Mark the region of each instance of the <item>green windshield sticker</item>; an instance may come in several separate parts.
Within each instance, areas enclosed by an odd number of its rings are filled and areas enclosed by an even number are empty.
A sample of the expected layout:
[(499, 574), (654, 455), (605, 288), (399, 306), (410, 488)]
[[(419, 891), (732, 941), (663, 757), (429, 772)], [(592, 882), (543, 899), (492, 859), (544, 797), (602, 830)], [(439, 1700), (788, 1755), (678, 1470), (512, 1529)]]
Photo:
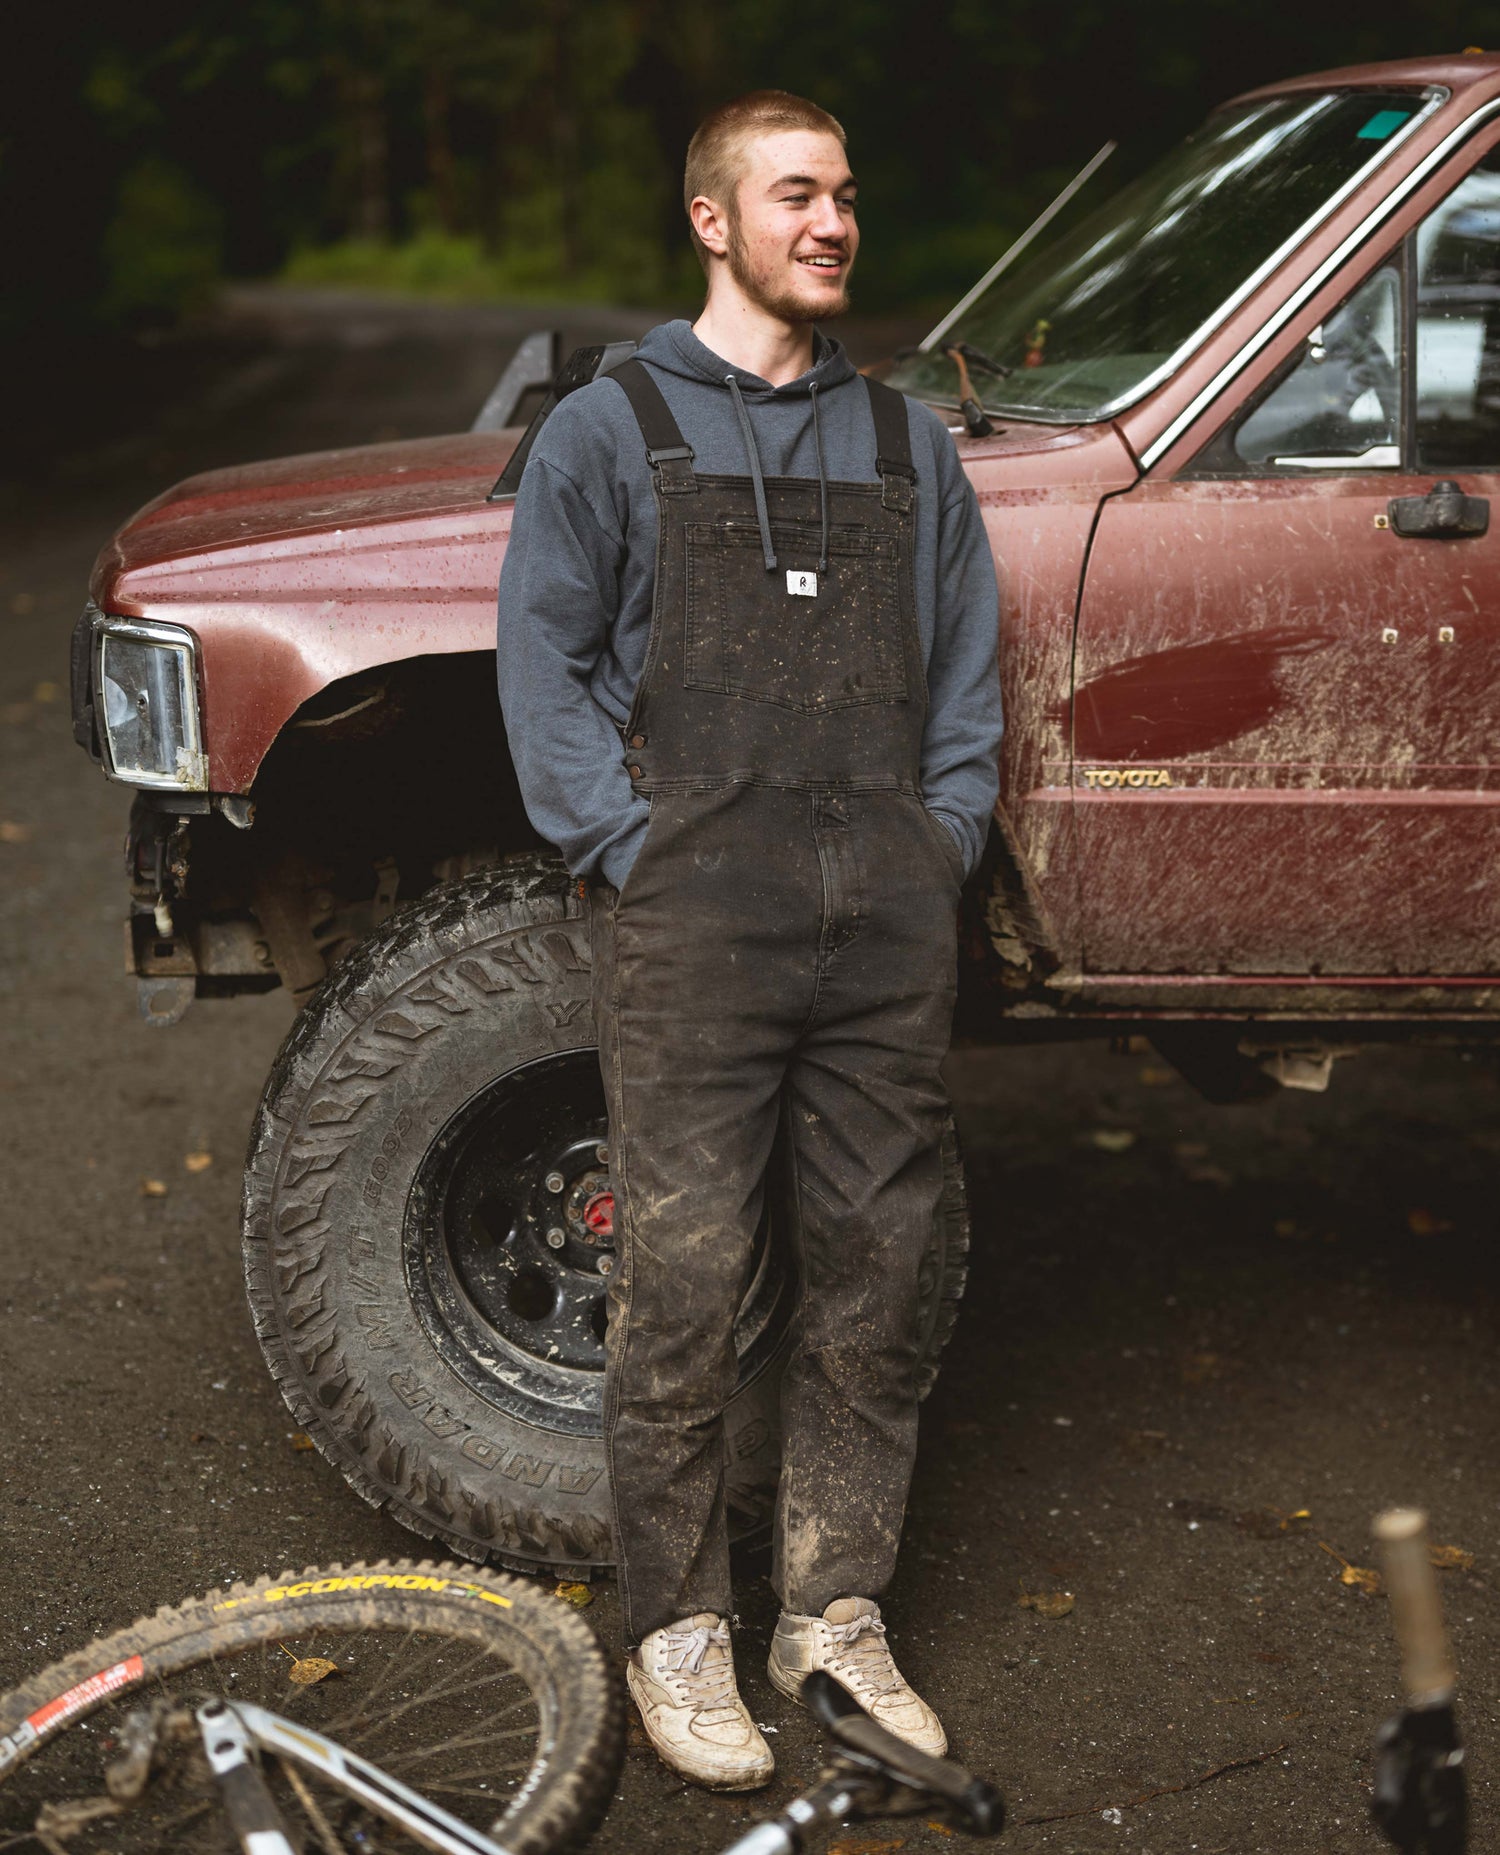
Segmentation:
[(1388, 109), (1377, 112), (1357, 132), (1357, 139), (1384, 140), (1394, 133), (1396, 129), (1409, 120), (1412, 112)]

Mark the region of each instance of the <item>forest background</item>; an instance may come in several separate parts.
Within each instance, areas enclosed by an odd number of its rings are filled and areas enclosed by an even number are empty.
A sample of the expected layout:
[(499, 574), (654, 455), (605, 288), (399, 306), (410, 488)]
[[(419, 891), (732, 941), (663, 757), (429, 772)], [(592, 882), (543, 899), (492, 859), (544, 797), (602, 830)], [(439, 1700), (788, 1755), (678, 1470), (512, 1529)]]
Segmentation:
[(166, 0), (53, 7), (12, 0), (0, 73), (0, 328), (14, 358), (29, 345), (56, 355), (76, 340), (147, 340), (209, 307), (224, 279), (266, 277), (473, 298), (690, 305), (698, 279), (682, 232), (681, 164), (693, 124), (718, 101), (769, 84), (811, 94), (844, 121), (860, 186), (865, 247), (856, 281), (864, 312), (951, 303), (1108, 136), (1121, 139), (1116, 181), (1139, 170), (1222, 99), (1261, 82), (1330, 66), (1500, 43), (1500, 8), (1434, 0), (1335, 2), (1284, 14), (1257, 0), (923, 0), (316, 0)]

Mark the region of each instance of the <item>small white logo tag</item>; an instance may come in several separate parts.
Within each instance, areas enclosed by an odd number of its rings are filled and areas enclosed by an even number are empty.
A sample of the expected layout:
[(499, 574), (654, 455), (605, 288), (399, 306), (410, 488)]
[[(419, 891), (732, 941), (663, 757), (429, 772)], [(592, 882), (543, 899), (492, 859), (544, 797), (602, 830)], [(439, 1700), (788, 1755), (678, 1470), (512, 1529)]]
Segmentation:
[(788, 570), (786, 576), (787, 591), (790, 595), (816, 597), (818, 590), (818, 576), (816, 572)]

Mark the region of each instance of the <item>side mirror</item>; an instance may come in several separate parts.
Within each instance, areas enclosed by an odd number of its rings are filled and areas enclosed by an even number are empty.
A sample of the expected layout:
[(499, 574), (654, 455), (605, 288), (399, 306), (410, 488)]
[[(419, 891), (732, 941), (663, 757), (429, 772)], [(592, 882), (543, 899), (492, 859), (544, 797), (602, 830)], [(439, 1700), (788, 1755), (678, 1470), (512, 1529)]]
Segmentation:
[(548, 394), (487, 498), (490, 503), (507, 499), (516, 495), (529, 453), (543, 425), (561, 399), (597, 378), (612, 371), (633, 354), (637, 345), (632, 339), (601, 345), (576, 348), (554, 378)]

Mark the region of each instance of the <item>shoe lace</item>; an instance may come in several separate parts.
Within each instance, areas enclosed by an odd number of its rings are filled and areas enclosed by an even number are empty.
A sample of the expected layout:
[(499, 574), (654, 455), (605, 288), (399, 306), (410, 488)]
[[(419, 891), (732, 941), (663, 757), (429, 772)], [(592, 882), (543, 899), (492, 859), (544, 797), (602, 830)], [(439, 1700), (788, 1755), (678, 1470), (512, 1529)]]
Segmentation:
[(698, 1706), (706, 1709), (733, 1705), (737, 1697), (733, 1662), (728, 1653), (706, 1661), (710, 1644), (728, 1650), (730, 1636), (728, 1624), (722, 1621), (715, 1627), (699, 1625), (689, 1630), (669, 1630), (664, 1633), (665, 1666), (667, 1670), (678, 1677), (687, 1689), (689, 1698)]
[(878, 1615), (864, 1614), (841, 1624), (829, 1624), (832, 1652), (829, 1663), (831, 1671), (839, 1675), (845, 1674), (877, 1696), (903, 1687), (903, 1679), (895, 1665), (885, 1638), (885, 1625)]

